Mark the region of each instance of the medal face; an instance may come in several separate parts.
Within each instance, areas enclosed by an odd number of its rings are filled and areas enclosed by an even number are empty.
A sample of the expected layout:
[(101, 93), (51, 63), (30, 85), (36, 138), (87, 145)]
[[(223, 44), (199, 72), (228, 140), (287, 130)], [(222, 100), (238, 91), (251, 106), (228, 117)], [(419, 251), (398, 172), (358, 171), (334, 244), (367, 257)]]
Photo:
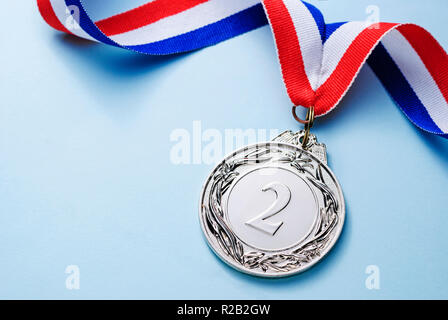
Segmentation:
[(325, 146), (317, 143), (313, 135), (312, 148), (303, 149), (293, 142), (297, 135), (288, 132), (275, 141), (257, 144), (240, 149), (224, 159), (212, 172), (205, 183), (200, 200), (200, 222), (209, 245), (218, 256), (232, 267), (249, 274), (266, 277), (279, 277), (292, 275), (303, 271), (312, 266), (325, 256), (336, 242), (342, 230), (345, 216), (345, 209), (342, 191), (335, 177), (326, 164)]

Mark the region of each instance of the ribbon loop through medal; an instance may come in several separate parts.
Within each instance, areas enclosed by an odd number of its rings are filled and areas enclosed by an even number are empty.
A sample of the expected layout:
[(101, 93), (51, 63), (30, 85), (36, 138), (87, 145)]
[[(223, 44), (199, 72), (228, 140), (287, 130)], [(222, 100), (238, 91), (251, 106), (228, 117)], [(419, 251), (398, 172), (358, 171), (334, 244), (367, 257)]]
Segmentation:
[(310, 135), (310, 131), (314, 124), (315, 116), (315, 111), (313, 106), (309, 107), (307, 110), (306, 119), (304, 120), (300, 119), (297, 114), (296, 112), (297, 106), (293, 106), (292, 109), (292, 113), (295, 120), (304, 125), (304, 135), (302, 139), (301, 144), (303, 149), (307, 149), (308, 144)]

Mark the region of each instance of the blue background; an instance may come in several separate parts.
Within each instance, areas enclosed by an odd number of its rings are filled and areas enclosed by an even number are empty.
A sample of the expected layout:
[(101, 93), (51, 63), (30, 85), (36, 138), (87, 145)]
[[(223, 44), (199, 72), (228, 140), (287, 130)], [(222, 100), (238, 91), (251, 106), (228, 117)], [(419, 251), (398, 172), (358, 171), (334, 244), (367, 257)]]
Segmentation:
[[(337, 110), (317, 123), (314, 132), (327, 144), (332, 168), (344, 189), (347, 208), (347, 222), (339, 242), (327, 258), (305, 274), (281, 280), (264, 280), (240, 274), (222, 263), (211, 253), (203, 239), (197, 217), (199, 193), (212, 165), (173, 165), (170, 161), (170, 134), (178, 127), (191, 131), (193, 120), (201, 120), (203, 129), (214, 128), (300, 129), (290, 114), (290, 103), (283, 87), (270, 30), (265, 27), (224, 43), (194, 53), (170, 57), (147, 57), (65, 36), (51, 29), (42, 21), (34, 1), (10, 1), (0, 13), (1, 38), (0, 73), (0, 298), (73, 298), (274, 299), (356, 298), (361, 299), (448, 298), (448, 243), (447, 228), (448, 141), (421, 132), (410, 123), (394, 104), (368, 67), (364, 68), (354, 86)], [(426, 27), (447, 49), (446, 1), (373, 0), (341, 1), (311, 1), (323, 10), (327, 21), (362, 20), (366, 18), (365, 8), (371, 4), (380, 6), (382, 21), (413, 22)], [(66, 290), (66, 265), (79, 265), (81, 272), (81, 290)], [(381, 272), (381, 290), (367, 290), (365, 268), (377, 264)], [(89, 2), (88, 9), (100, 9), (94, 18), (108, 16), (98, 0)], [(140, 1), (127, 1), (130, 7)], [(112, 7), (121, 1), (111, 1)]]

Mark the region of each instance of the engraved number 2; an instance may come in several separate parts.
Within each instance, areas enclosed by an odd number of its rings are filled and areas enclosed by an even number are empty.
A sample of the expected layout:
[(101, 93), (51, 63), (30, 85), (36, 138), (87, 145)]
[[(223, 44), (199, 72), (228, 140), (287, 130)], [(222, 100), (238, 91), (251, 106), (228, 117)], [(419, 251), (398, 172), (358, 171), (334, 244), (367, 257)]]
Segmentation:
[(260, 214), (252, 219), (246, 222), (246, 224), (258, 230), (266, 233), (272, 236), (276, 235), (275, 234), (283, 224), (283, 222), (273, 223), (266, 221), (268, 218), (272, 217), (280, 212), (289, 204), (291, 197), (291, 192), (289, 188), (285, 185), (281, 183), (277, 182), (272, 182), (263, 187), (262, 191), (265, 192), (269, 190), (273, 191), (276, 195), (276, 199), (272, 205), (268, 209), (264, 211)]

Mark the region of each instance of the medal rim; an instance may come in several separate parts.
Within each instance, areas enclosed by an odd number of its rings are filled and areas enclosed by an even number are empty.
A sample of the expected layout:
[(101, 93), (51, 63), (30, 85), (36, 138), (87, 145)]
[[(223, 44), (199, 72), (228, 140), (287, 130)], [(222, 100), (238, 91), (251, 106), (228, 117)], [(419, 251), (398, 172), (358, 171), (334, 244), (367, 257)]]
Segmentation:
[[(344, 228), (346, 211), (345, 206), (345, 199), (342, 188), (336, 176), (328, 165), (308, 151), (301, 148), (301, 146), (292, 143), (277, 141), (265, 141), (250, 144), (239, 148), (229, 153), (218, 162), (210, 172), (202, 186), (199, 202), (199, 212), (198, 216), (202, 232), (208, 246), (218, 258), (233, 269), (248, 275), (260, 278), (286, 278), (305, 272), (317, 264), (327, 256), (332, 250), (338, 241)], [(203, 215), (202, 205), (208, 184), (218, 169), (226, 160), (247, 149), (253, 148), (257, 146), (268, 146), (268, 145), (292, 147), (296, 149), (304, 152), (314, 160), (324, 166), (325, 168), (331, 175), (341, 198), (339, 221), (340, 227), (338, 227), (326, 250), (326, 253), (308, 263), (303, 268), (299, 268), (290, 271), (274, 273), (263, 273), (259, 271), (254, 271), (239, 264), (233, 260), (222, 254), (215, 249), (207, 229)]]

